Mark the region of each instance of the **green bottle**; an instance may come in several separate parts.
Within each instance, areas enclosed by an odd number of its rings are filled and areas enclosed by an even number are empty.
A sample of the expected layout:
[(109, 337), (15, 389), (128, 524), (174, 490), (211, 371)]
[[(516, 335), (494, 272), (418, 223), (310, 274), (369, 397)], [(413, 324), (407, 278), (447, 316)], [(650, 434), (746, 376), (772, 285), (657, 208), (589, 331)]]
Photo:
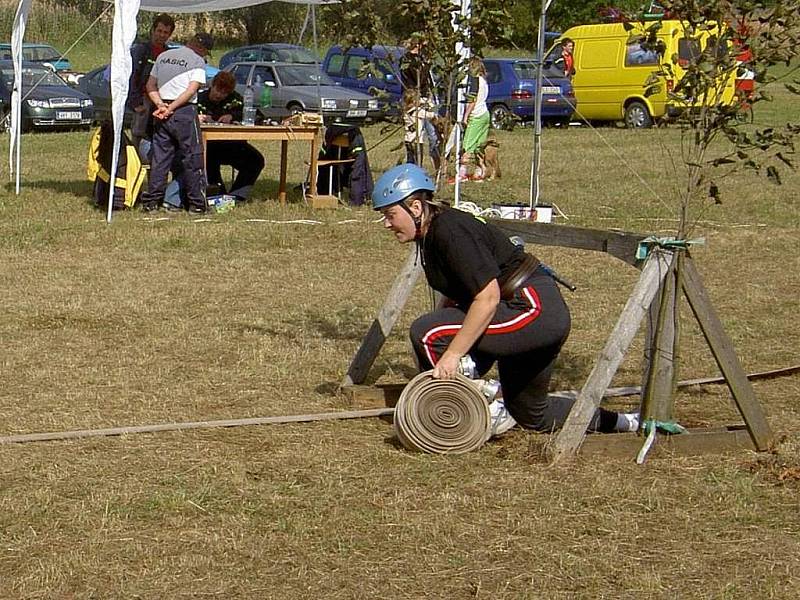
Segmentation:
[(270, 108), (272, 104), (272, 96), (271, 87), (267, 85), (263, 85), (259, 101), (261, 108)]

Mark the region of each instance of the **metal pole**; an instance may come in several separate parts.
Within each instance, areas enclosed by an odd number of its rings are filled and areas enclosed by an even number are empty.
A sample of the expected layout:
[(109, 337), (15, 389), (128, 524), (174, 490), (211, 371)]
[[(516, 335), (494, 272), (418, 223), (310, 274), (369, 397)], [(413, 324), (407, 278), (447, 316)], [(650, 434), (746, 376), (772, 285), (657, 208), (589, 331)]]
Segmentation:
[[(456, 164), (454, 198), (454, 203), (455, 207), (459, 207), (460, 197), (460, 183), (459, 176), (461, 155), (462, 133), (458, 124), (456, 127), (455, 148)], [(465, 92), (460, 80), (457, 86), (457, 124), (462, 122), (465, 106)], [(460, 13), (461, 17), (468, 19), (471, 13), (471, 0), (453, 0), (453, 3), (460, 6)], [(461, 57), (462, 64), (466, 62), (471, 56), (471, 48), (458, 41), (456, 47), (456, 51)], [(454, 30), (459, 29), (454, 14), (452, 25)]]
[(543, 69), (546, 20), (546, 13), (553, 0), (543, 1), (539, 21), (537, 48), (537, 73), (536, 77), (537, 85), (535, 101), (534, 124), (534, 142), (531, 175), (529, 205), (531, 209), (539, 203), (540, 192), (539, 187), (539, 171), (541, 156), (541, 118), (543, 95)]

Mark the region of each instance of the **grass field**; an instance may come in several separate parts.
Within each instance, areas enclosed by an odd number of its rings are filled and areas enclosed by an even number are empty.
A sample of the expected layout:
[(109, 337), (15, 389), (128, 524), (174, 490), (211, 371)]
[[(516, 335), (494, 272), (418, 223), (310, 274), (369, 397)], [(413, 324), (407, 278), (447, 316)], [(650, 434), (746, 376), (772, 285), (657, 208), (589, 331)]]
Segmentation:
[[(473, 454), (449, 457), (411, 454), (396, 446), (389, 423), (379, 419), (191, 431), (0, 446), (0, 598), (276, 598), (796, 598), (800, 577), (800, 448), (799, 381), (796, 375), (753, 384), (778, 439), (774, 452), (657, 458), (642, 465), (594, 454), (554, 468), (538, 459), (546, 437), (516, 430)], [(110, 226), (89, 201), (91, 186), (84, 178), (88, 133), (24, 135), (21, 195), (15, 195), (3, 161), (0, 197), (0, 335), (3, 342), (0, 435), (358, 409), (334, 391), (410, 248), (397, 246), (368, 209), (310, 210), (294, 190), (287, 207), (276, 203), (278, 147), (262, 145), (268, 163), (252, 203), (229, 214), (198, 220), (181, 215), (154, 221), (135, 211), (117, 214)], [(723, 202), (696, 213), (695, 236), (707, 239), (693, 254), (747, 372), (797, 364), (800, 341), (796, 294), (800, 287), (798, 175), (790, 173), (779, 188), (746, 173), (719, 181)], [(682, 183), (677, 128), (634, 132), (608, 127), (545, 130), (541, 185), (544, 200), (556, 203), (569, 225), (670, 234), (676, 226), (676, 191)], [(578, 388), (585, 380), (636, 279), (637, 272), (604, 255), (542, 246), (530, 249), (580, 286), (568, 299), (573, 315), (573, 332), (561, 356), (553, 385), (558, 389)], [(480, 204), (528, 202), (533, 131), (499, 132), (503, 179), (464, 187), (464, 199)], [(405, 382), (414, 372), (405, 332), (412, 318), (429, 307), (429, 294), (419, 285), (367, 382)], [(709, 386), (680, 392), (675, 400), (678, 421), (700, 427), (740, 422), (725, 387)], [(686, 311), (681, 379), (718, 374), (713, 360)], [(376, 125), (365, 130), (374, 175), (397, 162), (399, 132), (388, 138)], [(758, 124), (778, 124), (796, 117), (796, 99), (776, 87), (774, 103), (755, 113)], [(638, 337), (613, 385), (640, 384), (642, 344)], [(306, 148), (290, 147), (290, 182), (303, 180)]]

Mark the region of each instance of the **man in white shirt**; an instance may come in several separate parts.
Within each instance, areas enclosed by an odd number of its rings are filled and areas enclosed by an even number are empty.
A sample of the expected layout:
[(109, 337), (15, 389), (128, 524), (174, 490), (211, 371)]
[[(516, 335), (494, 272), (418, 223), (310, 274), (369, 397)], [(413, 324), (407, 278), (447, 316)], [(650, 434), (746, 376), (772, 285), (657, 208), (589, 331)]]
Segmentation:
[(163, 201), (169, 172), (175, 157), (179, 157), (182, 168), (179, 176), (181, 189), (185, 191), (188, 211), (196, 213), (206, 212), (206, 189), (201, 137), (196, 107), (197, 91), (205, 85), (205, 58), (213, 46), (213, 38), (208, 34), (200, 31), (183, 46), (165, 51), (157, 59), (146, 85), (147, 94), (155, 107), (153, 114), (154, 124), (151, 152), (151, 164), (148, 189), (142, 196), (142, 207), (146, 212), (158, 210)]

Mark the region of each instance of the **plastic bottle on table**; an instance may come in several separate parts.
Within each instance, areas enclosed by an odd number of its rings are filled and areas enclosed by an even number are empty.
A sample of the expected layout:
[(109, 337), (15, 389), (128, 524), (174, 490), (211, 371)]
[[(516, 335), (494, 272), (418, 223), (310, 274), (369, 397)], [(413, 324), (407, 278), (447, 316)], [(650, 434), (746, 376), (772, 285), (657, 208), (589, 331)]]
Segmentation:
[(272, 104), (272, 93), (270, 85), (265, 84), (262, 88), (259, 103), (262, 108), (271, 108)]
[(251, 86), (248, 85), (243, 95), (243, 125), (248, 126), (255, 126), (255, 120), (256, 108), (254, 104), (254, 92)]

